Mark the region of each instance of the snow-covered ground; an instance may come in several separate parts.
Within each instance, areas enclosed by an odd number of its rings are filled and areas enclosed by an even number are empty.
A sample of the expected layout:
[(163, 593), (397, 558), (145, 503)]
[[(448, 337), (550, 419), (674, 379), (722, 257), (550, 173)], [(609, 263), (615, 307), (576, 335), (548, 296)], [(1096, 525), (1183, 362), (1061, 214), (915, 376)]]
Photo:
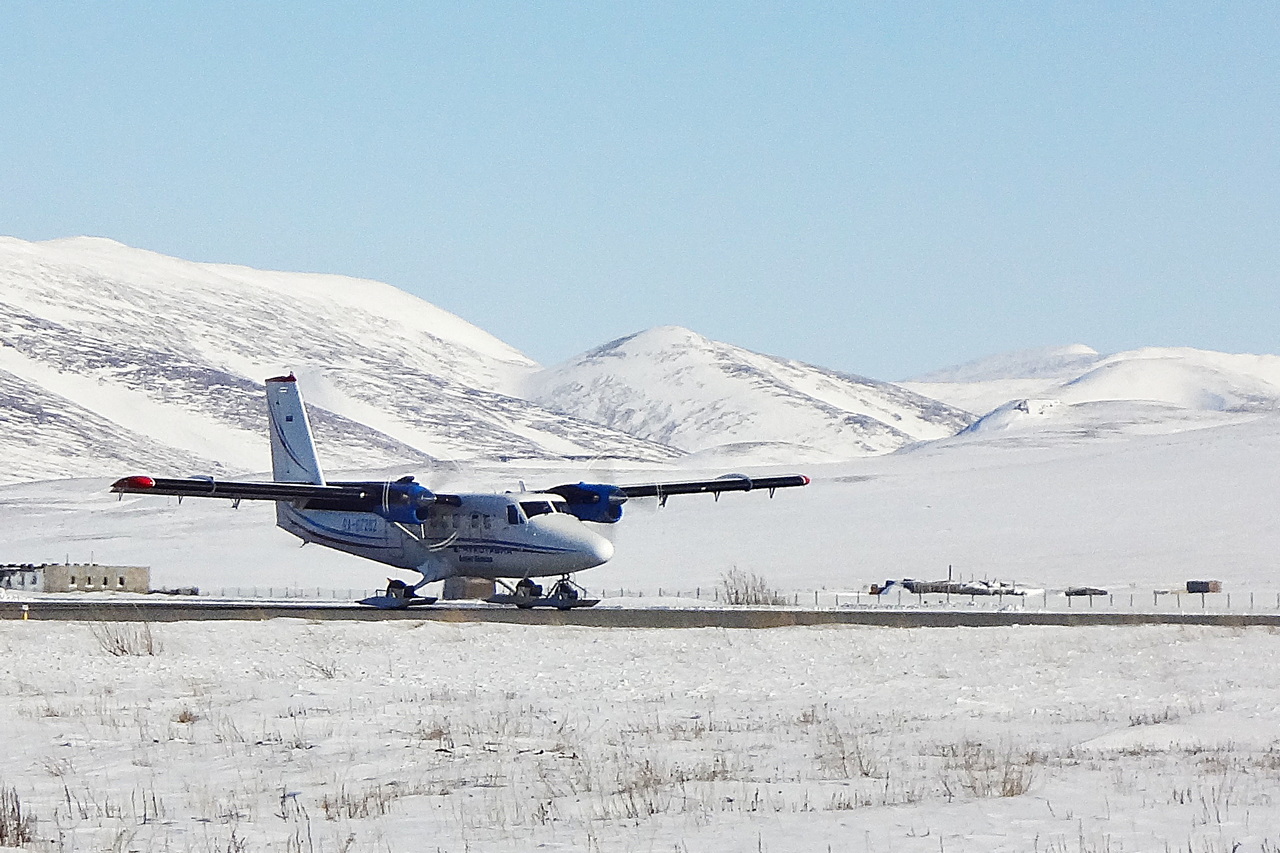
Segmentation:
[[(135, 624), (0, 623), (0, 716), (5, 725), (0, 787), (14, 790), (48, 850), (420, 851), (424, 850), (823, 851), (1275, 851), (1280, 843), (1280, 637), (1272, 631), (1163, 627), (1133, 628), (634, 630), (425, 623), (309, 624), (298, 619), (245, 624), (176, 623), (153, 626), (149, 638)], [(115, 643), (144, 652), (148, 640), (155, 654), (112, 656), (103, 647)]]

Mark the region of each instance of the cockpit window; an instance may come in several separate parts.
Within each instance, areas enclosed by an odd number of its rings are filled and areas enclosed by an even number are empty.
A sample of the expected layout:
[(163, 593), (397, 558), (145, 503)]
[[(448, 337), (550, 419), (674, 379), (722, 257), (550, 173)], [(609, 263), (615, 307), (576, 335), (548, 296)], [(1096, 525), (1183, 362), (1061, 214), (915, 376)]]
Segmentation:
[(555, 511), (551, 501), (539, 500), (541, 501), (523, 501), (520, 505), (527, 517), (531, 518), (538, 515), (551, 513)]

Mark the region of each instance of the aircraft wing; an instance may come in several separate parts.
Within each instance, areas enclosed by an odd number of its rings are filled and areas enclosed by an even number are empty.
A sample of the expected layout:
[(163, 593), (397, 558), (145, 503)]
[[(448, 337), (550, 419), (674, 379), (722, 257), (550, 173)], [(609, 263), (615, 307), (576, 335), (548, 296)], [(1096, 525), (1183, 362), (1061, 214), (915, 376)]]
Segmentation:
[(792, 475), (756, 478), (751, 478), (744, 475), (728, 475), (717, 479), (707, 480), (618, 486), (619, 491), (628, 498), (655, 497), (662, 499), (672, 495), (697, 494), (707, 493), (716, 494), (733, 491), (748, 491), (765, 489), (771, 492), (777, 488), (796, 487), (808, 485), (811, 480), (805, 475)]
[(754, 478), (739, 474), (733, 474), (710, 480), (687, 481), (630, 485), (594, 484), (582, 483), (560, 485), (543, 491), (560, 495), (566, 499), (570, 513), (585, 521), (600, 523), (615, 523), (622, 518), (622, 506), (628, 499), (655, 497), (664, 505), (669, 496), (689, 494), (712, 494), (718, 497), (721, 492), (737, 491), (768, 490), (771, 496), (776, 489), (809, 485), (810, 479), (803, 475), (794, 475)]
[(121, 493), (222, 498), (236, 500), (263, 500), (282, 501), (318, 499), (323, 500), (358, 500), (367, 496), (369, 490), (362, 484), (320, 485), (293, 483), (231, 481), (208, 478), (154, 478), (146, 476), (133, 476), (120, 479), (112, 485), (111, 491)]

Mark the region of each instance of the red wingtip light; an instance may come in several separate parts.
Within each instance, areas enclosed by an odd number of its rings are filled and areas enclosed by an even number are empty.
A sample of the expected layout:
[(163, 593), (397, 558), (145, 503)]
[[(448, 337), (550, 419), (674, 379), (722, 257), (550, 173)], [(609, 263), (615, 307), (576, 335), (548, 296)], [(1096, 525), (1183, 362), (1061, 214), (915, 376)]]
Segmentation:
[(132, 476), (120, 479), (113, 484), (112, 490), (117, 491), (127, 491), (151, 489), (157, 485), (155, 481), (152, 477), (138, 475), (140, 476)]
[(801, 474), (801, 478), (803, 481), (803, 485), (808, 485), (811, 483), (811, 479), (807, 476)]

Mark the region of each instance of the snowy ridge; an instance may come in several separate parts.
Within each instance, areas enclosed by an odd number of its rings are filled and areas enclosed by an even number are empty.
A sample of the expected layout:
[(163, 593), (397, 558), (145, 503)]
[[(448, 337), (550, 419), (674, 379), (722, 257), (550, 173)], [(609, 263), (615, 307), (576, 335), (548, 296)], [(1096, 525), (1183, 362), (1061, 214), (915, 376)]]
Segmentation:
[(1090, 347), (1077, 344), (1065, 347), (1053, 347), (1019, 351), (979, 359), (899, 383), (904, 387), (924, 396), (938, 399), (977, 415), (985, 414), (1011, 400), (1037, 396), (1047, 388), (1080, 375), (1104, 358)]
[(551, 464), (596, 459), (651, 465), (685, 459), (683, 464), (710, 468), (808, 464), (876, 455), (935, 440), (1060, 442), (1129, 433), (1166, 433), (1232, 423), (1280, 408), (1280, 358), (1153, 347), (1104, 357), (1083, 344), (988, 357), (899, 386), (749, 351), (675, 327), (660, 327), (617, 340), (546, 371), (508, 345), (459, 318), (383, 283), (331, 275), (274, 272), (180, 260), (91, 237), (32, 243), (0, 236), (0, 421), (8, 429), (0, 453), (0, 482), (75, 476), (110, 476), (141, 468), (159, 474), (242, 474), (269, 469), (261, 396), (262, 378), (293, 370), (305, 383), (323, 459), (328, 470), (422, 468), (438, 462)]
[(1080, 343), (1063, 347), (1051, 347), (1017, 351), (983, 358), (913, 378), (910, 383), (968, 383), (1001, 380), (1044, 378), (1053, 379), (1077, 374), (1103, 358), (1093, 349)]
[(142, 465), (157, 473), (241, 473), (268, 469), (261, 379), (289, 370), (318, 379), (313, 418), (326, 466), (333, 470), (427, 463), (434, 459), (548, 459), (600, 455), (650, 461), (672, 460), (680, 453), (605, 428), (556, 415), (507, 393), (538, 365), (494, 337), (452, 315), (385, 284), (336, 276), (265, 272), (241, 267), (187, 262), (91, 237), (35, 243), (0, 237), (0, 361), (10, 402), (3, 416), (18, 426), (0, 452), (0, 482), (59, 476), (111, 475)]
[(973, 419), (962, 411), (893, 385), (757, 353), (708, 339), (680, 327), (661, 327), (617, 340), (528, 379), (528, 396), (535, 401), (630, 434), (692, 452), (707, 451), (744, 441), (749, 458), (751, 447), (768, 446), (775, 457), (780, 445), (790, 445), (805, 458), (843, 459), (889, 452), (914, 442), (951, 436)]
[(999, 436), (1079, 439), (1125, 433), (1166, 433), (1236, 422), (1280, 409), (1280, 357), (1269, 355), (1237, 355), (1182, 348), (1146, 348), (1104, 357), (1079, 375), (1037, 389), (1035, 396), (1006, 402), (973, 424), (964, 435), (990, 438)]

